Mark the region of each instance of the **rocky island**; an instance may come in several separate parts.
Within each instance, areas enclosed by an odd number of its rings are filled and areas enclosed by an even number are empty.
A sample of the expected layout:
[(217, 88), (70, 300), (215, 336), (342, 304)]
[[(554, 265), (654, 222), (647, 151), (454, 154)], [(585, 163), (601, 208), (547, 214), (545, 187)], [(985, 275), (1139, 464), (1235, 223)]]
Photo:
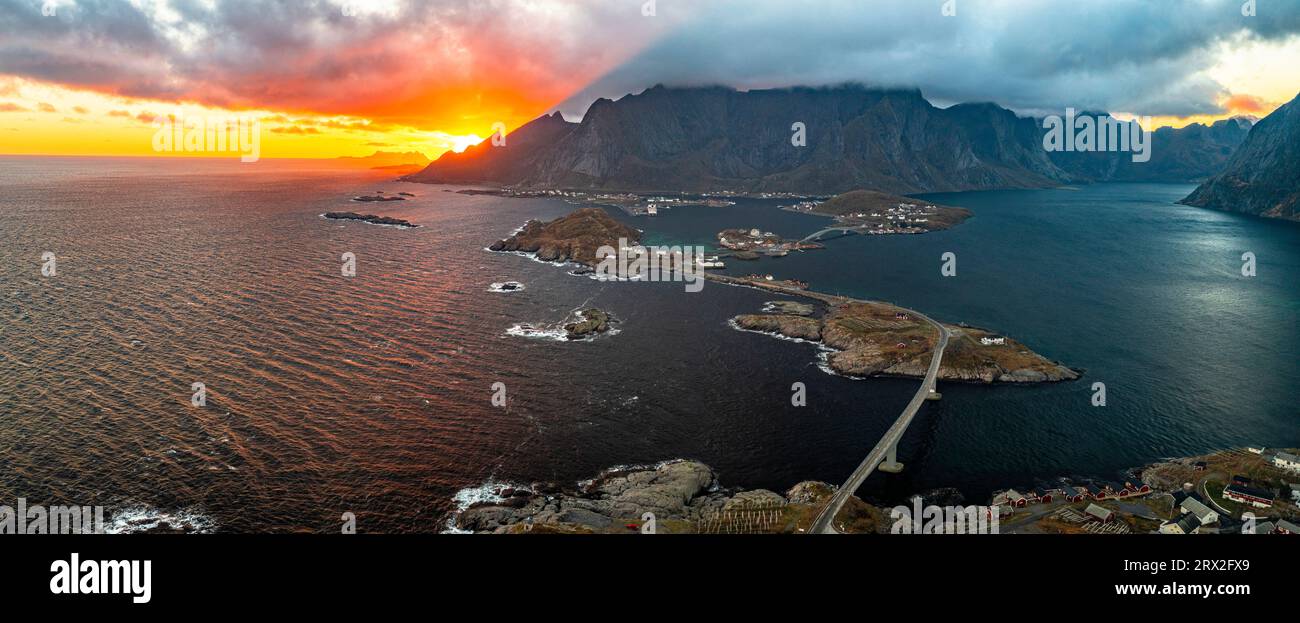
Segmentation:
[(381, 202), (404, 201), (407, 199), (402, 196), (390, 195), (386, 195), (381, 192), (379, 194), (373, 195), (358, 196), (353, 198), (352, 201), (359, 202)]
[(566, 338), (570, 340), (577, 340), (608, 332), (610, 328), (610, 324), (615, 321), (608, 313), (596, 308), (589, 308), (579, 312), (579, 321), (565, 325)]
[[(767, 282), (710, 275), (712, 279), (735, 285), (746, 285), (817, 299), (827, 304), (820, 318), (804, 313), (789, 313), (787, 306), (770, 303), (764, 307), (769, 313), (739, 315), (732, 320), (737, 328), (823, 344), (832, 351), (826, 357), (826, 365), (836, 373), (854, 377), (892, 376), (918, 378), (925, 377), (939, 335), (932, 325), (917, 317), (909, 310), (885, 303), (864, 301), (771, 285)], [(1078, 379), (1080, 373), (1035, 353), (1011, 338), (969, 326), (944, 324), (951, 334), (938, 375), (941, 380), (989, 384), (1052, 382)]]
[(491, 251), (534, 253), (538, 259), (545, 261), (566, 262), (571, 261), (590, 266), (597, 263), (597, 250), (604, 245), (617, 249), (621, 239), (632, 245), (640, 240), (641, 232), (617, 221), (601, 208), (584, 208), (549, 222), (531, 220), (519, 231), (510, 238), (496, 242), (489, 247)]
[(376, 215), (366, 214), (361, 214), (353, 212), (330, 212), (323, 215), (324, 218), (335, 220), (355, 220), (377, 225), (385, 225), (403, 228), (415, 228), (419, 226), (408, 221), (391, 217), (381, 217)]

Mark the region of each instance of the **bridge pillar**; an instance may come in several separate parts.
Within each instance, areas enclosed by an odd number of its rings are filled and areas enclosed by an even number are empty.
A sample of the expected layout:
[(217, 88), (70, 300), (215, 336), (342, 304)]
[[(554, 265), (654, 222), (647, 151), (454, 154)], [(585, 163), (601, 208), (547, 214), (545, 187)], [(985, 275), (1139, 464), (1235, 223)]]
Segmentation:
[(937, 401), (942, 399), (942, 394), (938, 392), (935, 384), (931, 384), (928, 392), (925, 399), (928, 401)]
[(887, 473), (900, 473), (905, 466), (897, 461), (897, 443), (888, 448), (886, 459), (878, 466), (878, 470)]

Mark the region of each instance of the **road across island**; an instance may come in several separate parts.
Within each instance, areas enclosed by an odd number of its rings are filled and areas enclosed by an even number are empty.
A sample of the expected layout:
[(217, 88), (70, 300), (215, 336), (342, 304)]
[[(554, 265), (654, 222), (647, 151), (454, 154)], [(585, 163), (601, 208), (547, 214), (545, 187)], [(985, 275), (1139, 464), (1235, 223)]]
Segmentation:
[[(930, 365), (919, 389), (900, 416), (840, 489), (836, 491), (830, 502), (815, 519), (810, 529), (811, 533), (838, 534), (833, 525), (833, 520), (856, 490), (872, 472), (876, 470), (887, 457), (892, 459), (891, 450), (895, 452), (898, 443), (922, 405), (934, 390), (944, 351), (951, 335), (950, 331), (940, 323), (919, 312), (889, 304), (927, 322), (938, 330), (940, 336), (933, 353)], [(747, 287), (816, 299), (832, 305), (855, 302), (855, 299), (776, 284), (759, 282), (706, 272), (704, 278), (731, 285)]]

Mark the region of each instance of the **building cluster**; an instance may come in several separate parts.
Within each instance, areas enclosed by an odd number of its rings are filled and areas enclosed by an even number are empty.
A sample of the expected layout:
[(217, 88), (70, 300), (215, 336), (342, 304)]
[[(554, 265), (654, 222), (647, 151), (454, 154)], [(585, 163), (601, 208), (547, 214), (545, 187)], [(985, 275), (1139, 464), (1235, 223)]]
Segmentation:
[(1197, 534), (1202, 531), (1202, 527), (1217, 524), (1221, 515), (1193, 492), (1190, 484), (1185, 486), (1185, 490), (1176, 494), (1174, 502), (1180, 513), (1175, 519), (1162, 523), (1158, 530), (1160, 534)]
[(1068, 502), (1099, 501), (1111, 499), (1122, 499), (1144, 496), (1152, 492), (1151, 487), (1144, 483), (1135, 484), (1130, 482), (1080, 485), (1065, 484), (1040, 486), (1022, 493), (1012, 488), (993, 496), (993, 505), (1010, 509), (1023, 508), (1030, 504), (1043, 503), (1050, 503), (1057, 499)]
[(980, 337), (980, 343), (985, 346), (998, 345), (1006, 345), (1006, 337)]
[(821, 201), (810, 200), (808, 201), (804, 201), (788, 206), (778, 206), (782, 208), (798, 212), (813, 212), (817, 207), (821, 205)]
[(797, 250), (805, 248), (815, 248), (817, 245), (805, 245), (795, 242), (786, 242), (776, 234), (755, 229), (746, 230), (734, 229), (730, 229), (720, 232), (717, 236), (721, 247), (734, 251), (741, 251), (759, 253), (777, 257), (786, 255), (792, 250)]

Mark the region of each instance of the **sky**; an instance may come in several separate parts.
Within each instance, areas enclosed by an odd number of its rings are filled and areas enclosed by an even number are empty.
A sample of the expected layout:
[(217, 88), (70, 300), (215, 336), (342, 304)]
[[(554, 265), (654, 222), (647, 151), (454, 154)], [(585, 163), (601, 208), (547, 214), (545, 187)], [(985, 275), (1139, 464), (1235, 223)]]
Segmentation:
[(1156, 126), (1207, 122), (1239, 114), (1264, 116), (1300, 92), (1300, 2), (1290, 0), (512, 0), (0, 0), (0, 154), (154, 155), (155, 118), (165, 114), (187, 119), (258, 119), (264, 157), (332, 157), (386, 151), (419, 151), (431, 157), (476, 143), (499, 125), (511, 130), (551, 110), (577, 121), (597, 97), (615, 98), (653, 86), (725, 85), (745, 89), (856, 82), (875, 86), (919, 88), (936, 105), (988, 100), (1026, 115), (1058, 112), (1066, 107), (1152, 117)]

